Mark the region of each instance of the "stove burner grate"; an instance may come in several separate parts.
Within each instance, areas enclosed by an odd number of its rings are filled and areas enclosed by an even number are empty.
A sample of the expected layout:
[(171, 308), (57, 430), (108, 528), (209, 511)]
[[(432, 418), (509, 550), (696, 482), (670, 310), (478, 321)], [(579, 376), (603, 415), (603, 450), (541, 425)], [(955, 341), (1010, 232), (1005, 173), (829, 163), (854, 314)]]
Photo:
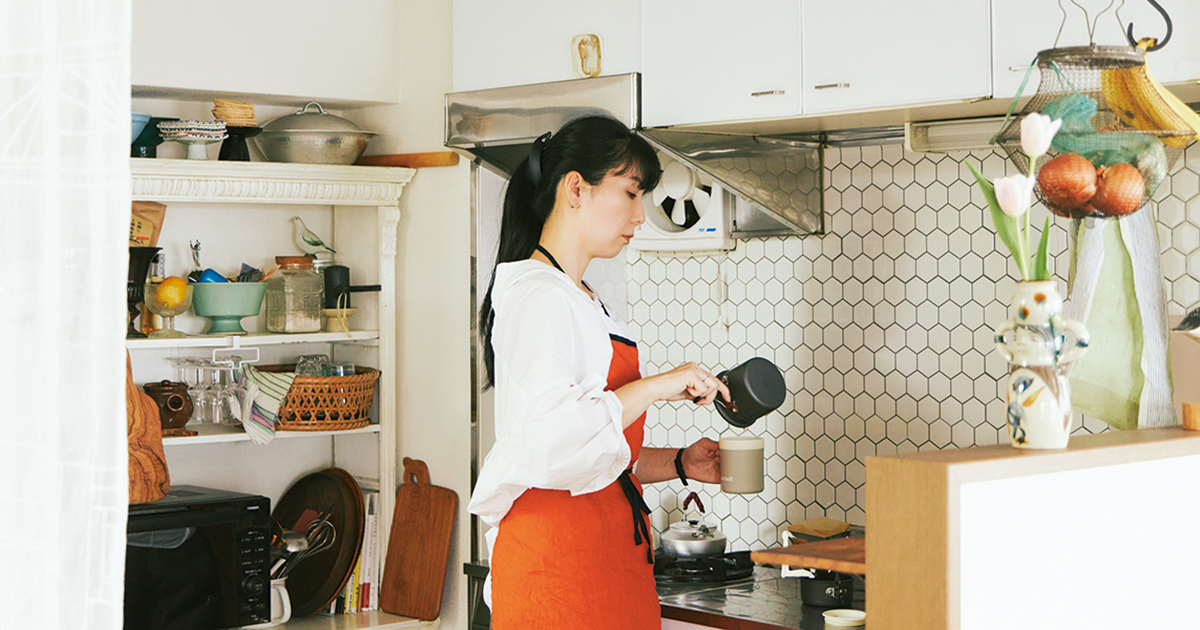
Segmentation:
[(749, 577), (753, 574), (754, 564), (750, 557), (750, 551), (741, 551), (719, 555), (682, 558), (663, 555), (656, 557), (654, 565), (654, 573), (656, 581), (662, 583), (676, 582), (691, 583), (720, 583)]

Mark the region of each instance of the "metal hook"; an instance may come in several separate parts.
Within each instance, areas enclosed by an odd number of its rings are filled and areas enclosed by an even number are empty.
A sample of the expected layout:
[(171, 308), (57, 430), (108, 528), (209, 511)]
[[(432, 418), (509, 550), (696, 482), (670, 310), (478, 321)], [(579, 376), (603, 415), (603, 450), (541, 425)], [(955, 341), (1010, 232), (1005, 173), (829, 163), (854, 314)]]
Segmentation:
[[(1155, 51), (1164, 47), (1172, 36), (1173, 28), (1172, 22), (1166, 10), (1162, 7), (1154, 0), (1148, 0), (1149, 4), (1153, 6), (1162, 16), (1166, 23), (1167, 28), (1165, 36), (1154, 45), (1147, 48), (1146, 51)], [(1130, 21), (1126, 33), (1127, 40), (1131, 46), (1137, 47), (1138, 43), (1138, 39), (1133, 36), (1133, 25)]]

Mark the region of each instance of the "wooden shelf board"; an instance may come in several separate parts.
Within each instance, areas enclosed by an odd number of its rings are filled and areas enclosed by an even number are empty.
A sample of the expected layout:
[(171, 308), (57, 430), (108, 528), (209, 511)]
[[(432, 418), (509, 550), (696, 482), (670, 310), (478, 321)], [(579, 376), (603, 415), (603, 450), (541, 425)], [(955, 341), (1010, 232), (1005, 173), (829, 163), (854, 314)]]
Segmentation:
[[(251, 441), (249, 435), (245, 433), (242, 427), (208, 423), (186, 427), (199, 433), (195, 436), (185, 437), (163, 437), (163, 446), (171, 446)], [(275, 435), (276, 439), (287, 439), (313, 437), (323, 437), (362, 434), (372, 434), (380, 432), (380, 424), (372, 424), (359, 429), (331, 431), (277, 431)]]
[(278, 627), (284, 630), (435, 630), (440, 626), (440, 620), (424, 621), (392, 614), (381, 611), (371, 611), (358, 613), (341, 615), (316, 614), (292, 620)]
[(379, 339), (379, 331), (367, 331), (301, 333), (297, 334), (255, 333), (234, 336), (198, 334), (176, 339), (126, 339), (126, 347), (130, 349), (175, 348), (197, 347), (202, 348), (230, 348), (240, 346), (246, 347), (303, 343), (318, 343), (375, 340)]
[(865, 537), (843, 537), (751, 552), (751, 559), (756, 562), (786, 565), (796, 568), (810, 568), (866, 575), (866, 554)]

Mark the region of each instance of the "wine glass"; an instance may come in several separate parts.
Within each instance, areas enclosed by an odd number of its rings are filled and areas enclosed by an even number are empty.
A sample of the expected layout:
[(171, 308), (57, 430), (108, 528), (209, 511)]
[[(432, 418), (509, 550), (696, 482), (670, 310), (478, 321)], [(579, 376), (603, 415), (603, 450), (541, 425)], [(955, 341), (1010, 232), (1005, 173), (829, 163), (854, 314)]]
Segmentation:
[(183, 282), (178, 278), (170, 277), (159, 283), (147, 282), (145, 286), (144, 297), (147, 308), (152, 312), (162, 317), (164, 321), (163, 329), (152, 332), (149, 338), (186, 338), (186, 334), (174, 329), (174, 317), (188, 311), (192, 303), (193, 289), (191, 285)]

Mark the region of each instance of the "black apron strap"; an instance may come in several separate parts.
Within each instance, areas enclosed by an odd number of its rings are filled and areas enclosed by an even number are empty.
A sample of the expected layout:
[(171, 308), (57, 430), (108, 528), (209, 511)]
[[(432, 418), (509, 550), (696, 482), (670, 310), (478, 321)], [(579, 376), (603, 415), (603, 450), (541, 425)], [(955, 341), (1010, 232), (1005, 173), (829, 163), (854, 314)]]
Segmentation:
[[(536, 246), (536, 250), (540, 252), (546, 256), (555, 268), (564, 273), (565, 272), (551, 253), (539, 244)], [(606, 316), (611, 317), (602, 302), (599, 302), (598, 296), (596, 299), (599, 303)], [(585, 282), (584, 286), (595, 295), (595, 292)]]
[(650, 511), (641, 494), (637, 489), (631, 477), (632, 468), (628, 468), (619, 476), (618, 481), (631, 506), (633, 518), (635, 547), (645, 542), (647, 546), (647, 562), (653, 564), (653, 553), (650, 543), (652, 539), (650, 536), (644, 515), (649, 515)]

